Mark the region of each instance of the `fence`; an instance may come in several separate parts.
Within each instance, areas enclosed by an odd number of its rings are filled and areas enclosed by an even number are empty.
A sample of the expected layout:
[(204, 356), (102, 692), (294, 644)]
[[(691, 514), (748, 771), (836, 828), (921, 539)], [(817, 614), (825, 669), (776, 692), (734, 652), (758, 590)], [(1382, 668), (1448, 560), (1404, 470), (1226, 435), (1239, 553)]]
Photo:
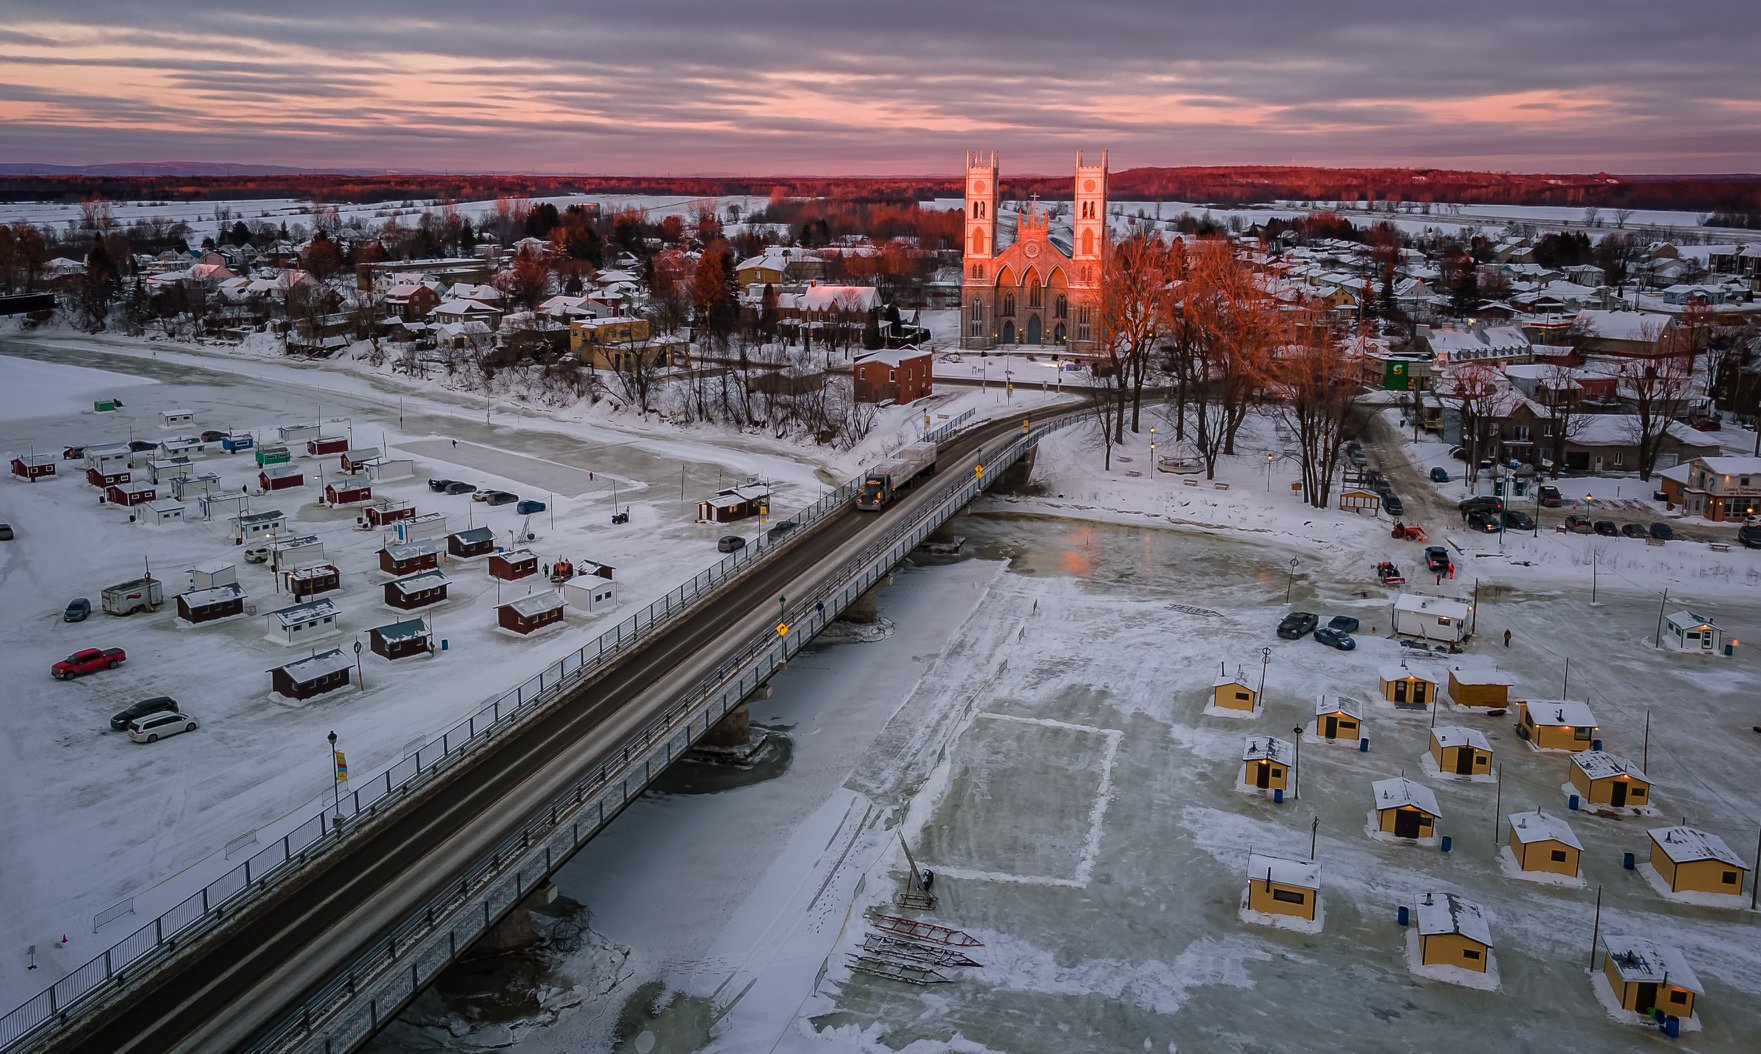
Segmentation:
[[(385, 1015), (394, 1013), (607, 823), (679, 754), (761, 685), (784, 662), (981, 491), (984, 482), (971, 477), (847, 561), (831, 583), (796, 602), (791, 635), (781, 638), (768, 628), (753, 635), (662, 714), (623, 743), (626, 761), (590, 772), (533, 813), (525, 823), (355, 960), (251, 1047), (248, 1054), (280, 1054), (305, 1048), (327, 1052), (348, 1050), (374, 1033)], [(990, 458), (993, 480), (1045, 434), (1088, 418), (1074, 413), (1033, 430)]]

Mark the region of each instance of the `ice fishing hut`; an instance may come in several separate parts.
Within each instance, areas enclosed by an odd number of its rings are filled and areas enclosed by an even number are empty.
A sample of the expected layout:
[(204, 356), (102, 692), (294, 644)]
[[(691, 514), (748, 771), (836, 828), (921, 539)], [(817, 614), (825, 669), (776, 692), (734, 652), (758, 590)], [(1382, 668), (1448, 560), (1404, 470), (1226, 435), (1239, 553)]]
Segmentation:
[(1267, 736), (1248, 736), (1244, 745), (1241, 783), (1244, 787), (1262, 790), (1287, 790), (1290, 765), (1295, 750), (1289, 741)]
[(1515, 681), (1510, 676), (1496, 671), (1467, 671), (1451, 669), (1448, 676), (1448, 690), (1451, 700), (1458, 706), (1499, 709), (1508, 707), (1511, 702), (1509, 695)]
[(200, 475), (194, 475), (172, 479), (170, 483), (171, 492), (178, 500), (188, 502), (220, 493), (222, 489), (219, 476), (212, 473), (205, 473)]
[(409, 459), (398, 459), (382, 458), (366, 466), (369, 476), (376, 481), (390, 481), (414, 477), (415, 472), (414, 460)]
[(495, 541), (493, 531), (486, 526), (453, 533), (447, 537), (447, 551), (453, 558), (466, 559), (488, 555), (495, 550)]
[(107, 487), (105, 493), (106, 501), (112, 504), (130, 507), (146, 503), (156, 498), (157, 490), (154, 484), (145, 481), (114, 484)]
[(1221, 673), (1214, 679), (1211, 704), (1216, 709), (1232, 710), (1250, 713), (1258, 708), (1259, 694), (1257, 689), (1246, 684), (1243, 677), (1238, 673), (1233, 675)]
[(172, 457), (152, 460), (148, 466), (148, 477), (155, 483), (168, 485), (174, 480), (186, 479), (195, 474), (193, 462), (188, 457)]
[(231, 561), (223, 559), (214, 559), (196, 565), (187, 569), (188, 590), (208, 589), (238, 582), (236, 565)]
[(1434, 836), (1440, 815), (1435, 797), (1430, 789), (1404, 777), (1395, 777), (1374, 782), (1372, 787), (1377, 826), (1380, 831), (1403, 838), (1424, 839)]
[(286, 515), (278, 510), (266, 510), (255, 513), (241, 513), (232, 519), (236, 530), (235, 539), (241, 543), (247, 543), (282, 531), (286, 523)]
[(1429, 752), (1440, 773), (1464, 776), (1491, 776), (1493, 752), (1487, 737), (1477, 729), (1459, 726), (1436, 726), (1431, 729)]
[(348, 448), (341, 452), (339, 463), (342, 471), (350, 473), (358, 473), (365, 472), (370, 465), (378, 461), (382, 454), (378, 447), (363, 447), (361, 448)]
[(369, 648), (373, 653), (394, 661), (402, 658), (428, 653), (430, 645), (430, 631), (422, 618), (413, 618), (369, 629)]
[(258, 467), (264, 467), (292, 463), (292, 452), (288, 446), (281, 444), (268, 444), (256, 448), (253, 453), (253, 460)]
[(327, 481), (325, 485), (325, 501), (332, 506), (352, 504), (372, 500), (371, 482), (365, 476), (338, 476)]
[(1414, 672), (1405, 666), (1386, 666), (1379, 673), (1379, 692), (1384, 699), (1397, 705), (1424, 707), (1431, 705), (1437, 696), (1438, 683), (1431, 677)]
[(320, 563), (298, 566), (284, 572), (284, 585), (286, 590), (294, 599), (299, 600), (340, 589), (340, 571), (334, 564)]
[(1696, 997), (1704, 991), (1685, 957), (1678, 948), (1629, 935), (1611, 934), (1604, 938), (1605, 952), (1603, 973), (1620, 1007), (1650, 1019), (1654, 1009), (1679, 1019), (1694, 1016)]
[(306, 454), (311, 457), (319, 457), (342, 453), (349, 448), (349, 442), (346, 436), (319, 436), (306, 440)]
[(1472, 608), (1468, 604), (1447, 598), (1403, 593), (1396, 600), (1393, 613), (1393, 629), (1397, 635), (1416, 637), (1428, 642), (1459, 643), (1468, 637), (1471, 624)]
[(111, 462), (101, 466), (90, 466), (85, 471), (85, 476), (88, 483), (101, 489), (116, 484), (126, 484), (132, 480), (132, 471), (125, 458), (119, 462)]
[(11, 460), (11, 471), (14, 476), (32, 482), (41, 479), (54, 477), (57, 473), (59, 459), (55, 454), (49, 453), (33, 454), (14, 456)]
[(88, 470), (96, 468), (101, 474), (124, 473), (129, 469), (131, 449), (127, 443), (109, 443), (86, 446), (85, 463)]
[(1662, 637), (1665, 643), (1681, 651), (1716, 655), (1724, 653), (1724, 632), (1711, 618), (1688, 610), (1681, 610), (1665, 616)]
[(1538, 811), (1513, 813), (1508, 816), (1509, 832), (1508, 845), (1519, 869), (1524, 872), (1542, 872), (1576, 878), (1579, 874), (1582, 845), (1568, 823), (1563, 819)]
[(613, 568), (596, 562), (583, 561), (571, 566), (574, 576), (564, 582), (562, 591), (568, 603), (583, 611), (591, 612), (615, 605), (617, 601), (617, 587), (613, 577)]
[(769, 488), (753, 479), (742, 485), (722, 490), (713, 497), (699, 500), (697, 522), (729, 523), (757, 515), (768, 500)]
[(179, 619), (190, 624), (202, 624), (244, 613), (247, 596), (243, 588), (234, 581), (207, 587), (191, 589), (175, 597)]
[(500, 627), (522, 635), (531, 633), (563, 620), (565, 602), (561, 594), (555, 591), (547, 591), (526, 596), (497, 607), (497, 622)]
[(393, 522), (414, 518), (417, 511), (413, 502), (406, 500), (381, 498), (378, 502), (363, 510), (362, 520), (370, 527), (382, 528)]
[(1356, 700), (1341, 696), (1321, 695), (1315, 703), (1315, 732), (1321, 739), (1334, 740), (1340, 739), (1354, 741), (1362, 734), (1364, 716), (1362, 704)]
[(217, 518), (233, 519), (246, 513), (248, 505), (247, 495), (236, 493), (229, 493), (197, 498), (197, 504), (204, 518), (211, 520)]
[(336, 621), (338, 610), (334, 602), (327, 597), (271, 611), (267, 617), (270, 638), (279, 642), (292, 645), (335, 632), (339, 629)]
[(222, 449), (229, 453), (234, 453), (248, 451), (255, 448), (255, 438), (250, 434), (244, 433), (226, 435), (220, 440)]
[(1315, 861), (1294, 860), (1255, 853), (1250, 853), (1247, 870), (1248, 885), (1245, 906), (1248, 910), (1267, 914), (1286, 915), (1313, 921), (1317, 913), (1321, 866)]
[(140, 505), (142, 521), (151, 524), (163, 524), (183, 521), (188, 507), (171, 499), (156, 499)]
[(444, 602), (448, 595), (449, 580), (440, 570), (428, 570), (384, 583), (383, 598), (386, 605), (401, 610), (417, 610)]
[(283, 537), (275, 543), (271, 556), (271, 568), (278, 572), (288, 571), (302, 565), (317, 563), (324, 560), (324, 550), (322, 540), (317, 535), (302, 535), (294, 537)]
[(302, 467), (292, 464), (264, 466), (258, 474), (259, 489), (265, 492), (277, 491), (302, 487), (305, 481)]
[(1591, 748), (1596, 739), (1598, 728), (1593, 714), (1586, 703), (1567, 700), (1546, 700), (1519, 702), (1518, 735), (1539, 749), (1550, 750), (1580, 751)]
[(347, 686), (350, 682), (354, 660), (338, 647), (287, 664), (271, 671), (272, 690), (287, 698), (302, 700)]
[(514, 549), (494, 552), (489, 557), (487, 566), (490, 577), (504, 581), (515, 581), (539, 574), (539, 560), (536, 554), (527, 549)]
[(1572, 754), (1568, 781), (1585, 802), (1592, 805), (1604, 805), (1614, 808), (1641, 807), (1649, 804), (1651, 785), (1638, 764), (1622, 756), (1607, 751), (1583, 750)]
[(443, 544), (439, 539), (423, 539), (407, 543), (386, 546), (379, 552), (379, 566), (382, 571), (395, 575), (406, 575), (420, 571), (438, 568)]
[(1487, 969), (1493, 948), (1489, 921), (1480, 905), (1450, 893), (1428, 892), (1419, 895), (1414, 905), (1419, 943), (1419, 960), (1422, 966), (1440, 965), (1484, 973)]
[(186, 408), (175, 408), (169, 410), (161, 411), (159, 415), (161, 428), (187, 427), (193, 423), (193, 411)]
[(316, 424), (297, 424), (277, 427), (277, 437), (282, 444), (302, 442), (317, 438), (320, 434), (320, 427)]
[(1748, 867), (1719, 836), (1691, 827), (1678, 826), (1651, 830), (1648, 834), (1651, 842), (1650, 863), (1671, 891), (1738, 895), (1742, 893)]

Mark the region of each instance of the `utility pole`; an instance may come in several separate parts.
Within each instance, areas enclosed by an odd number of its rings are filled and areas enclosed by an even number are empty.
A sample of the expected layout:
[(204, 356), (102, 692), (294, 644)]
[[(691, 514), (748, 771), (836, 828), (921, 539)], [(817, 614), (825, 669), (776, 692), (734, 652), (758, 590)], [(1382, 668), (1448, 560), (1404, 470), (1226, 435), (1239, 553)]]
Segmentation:
[(1561, 699), (1567, 698), (1569, 682), (1569, 671), (1570, 659), (1568, 655), (1565, 660), (1564, 671), (1564, 678), (1562, 684)]
[(1602, 896), (1602, 888), (1599, 884), (1597, 891), (1593, 928), (1592, 945), (1589, 961), (1589, 969), (1592, 973), (1595, 968), (1595, 960), (1596, 950), (1599, 938), (1600, 907)]
[(1648, 773), (1648, 748), (1650, 717), (1651, 713), (1650, 708), (1647, 708), (1644, 729), (1641, 768)]
[(1309, 859), (1311, 862), (1315, 859), (1317, 843), (1319, 818), (1317, 814), (1313, 819), (1311, 823), (1311, 849)]
[(1493, 831), (1493, 843), (1495, 854), (1500, 841), (1499, 835), (1501, 816), (1502, 767), (1500, 767), (1495, 784), (1495, 801)]
[(1660, 637), (1668, 601), (1668, 591), (1666, 587), (1662, 595), (1662, 599), (1660, 603), (1656, 629), (1654, 637), (1654, 648), (1660, 648)]

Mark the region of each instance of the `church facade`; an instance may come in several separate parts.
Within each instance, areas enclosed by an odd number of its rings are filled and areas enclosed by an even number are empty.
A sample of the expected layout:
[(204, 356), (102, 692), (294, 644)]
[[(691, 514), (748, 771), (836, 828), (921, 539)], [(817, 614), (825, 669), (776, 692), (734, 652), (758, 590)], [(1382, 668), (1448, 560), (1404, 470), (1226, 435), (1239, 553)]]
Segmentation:
[(1047, 347), (1086, 355), (1099, 351), (1098, 287), (1107, 243), (1107, 159), (1104, 151), (1098, 165), (1085, 164), (1080, 152), (1077, 156), (1070, 216), (1067, 221), (1035, 202), (999, 215), (998, 161), (995, 154), (967, 154), (965, 170), (965, 237), (963, 253), (960, 346), (972, 350), (1014, 345)]

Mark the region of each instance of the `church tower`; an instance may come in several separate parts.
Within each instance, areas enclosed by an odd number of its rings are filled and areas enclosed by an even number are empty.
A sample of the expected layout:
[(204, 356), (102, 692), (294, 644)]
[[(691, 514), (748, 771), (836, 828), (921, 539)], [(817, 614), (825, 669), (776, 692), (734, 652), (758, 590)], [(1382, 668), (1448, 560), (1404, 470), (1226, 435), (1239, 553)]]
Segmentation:
[(989, 318), (990, 304), (990, 288), (995, 280), (993, 261), (997, 252), (996, 237), (997, 202), (999, 197), (997, 156), (994, 151), (987, 156), (980, 151), (966, 154), (964, 263), (961, 308), (961, 345), (967, 347), (988, 347), (993, 319)]
[(1074, 186), (1074, 208), (1072, 246), (1072, 261), (1076, 268), (1074, 286), (1092, 286), (1098, 281), (1107, 241), (1107, 153), (1103, 151), (1100, 165), (1084, 165), (1081, 152), (1077, 153)]

